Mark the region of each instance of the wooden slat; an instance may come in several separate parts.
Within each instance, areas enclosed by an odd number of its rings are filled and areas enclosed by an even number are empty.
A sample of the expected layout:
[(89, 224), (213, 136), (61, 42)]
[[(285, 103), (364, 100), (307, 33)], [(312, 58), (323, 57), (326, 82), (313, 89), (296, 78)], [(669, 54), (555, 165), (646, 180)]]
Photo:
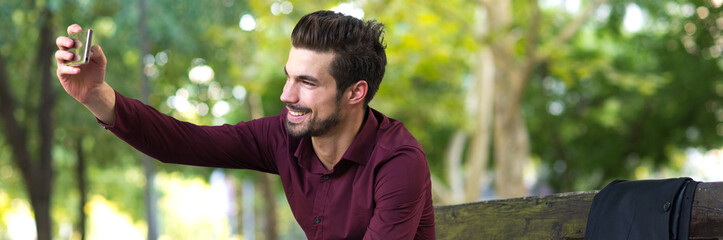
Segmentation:
[(691, 229), (690, 233), (691, 239), (706, 239), (723, 238), (723, 182), (706, 182), (702, 183), (699, 183), (696, 190), (691, 215)]
[[(486, 201), (466, 204), (446, 206), (439, 206), (435, 208), (436, 233), (438, 239), (583, 239), (589, 210), (596, 191), (565, 193), (545, 196)], [(694, 198), (691, 215), (690, 239), (723, 239), (723, 182), (704, 182), (698, 184)]]
[(436, 232), (438, 239), (583, 239), (586, 225), (588, 212), (593, 198), (597, 191), (566, 193), (537, 197), (529, 197), (510, 199), (486, 201), (467, 204), (447, 206), (440, 206), (435, 209)]

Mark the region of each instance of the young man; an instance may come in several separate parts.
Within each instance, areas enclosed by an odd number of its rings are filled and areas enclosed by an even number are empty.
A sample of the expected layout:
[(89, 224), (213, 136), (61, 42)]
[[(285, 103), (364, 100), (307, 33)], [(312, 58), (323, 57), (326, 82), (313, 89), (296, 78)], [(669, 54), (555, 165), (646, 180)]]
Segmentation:
[[(292, 47), (284, 69), (287, 79), (280, 99), (286, 104), (280, 115), (262, 118), (234, 125), (212, 126), (201, 126), (179, 121), (135, 100), (127, 98), (116, 92), (104, 81), (106, 59), (100, 46), (92, 46), (93, 54), (89, 64), (78, 66), (65, 66), (65, 62), (73, 58), (72, 53), (65, 51), (74, 44), (68, 37), (58, 37), (56, 57), (58, 64), (57, 75), (65, 90), (94, 114), (102, 125), (135, 148), (163, 162), (212, 167), (251, 169), (280, 175), (289, 204), (296, 219), (309, 239), (434, 239), (434, 219), (429, 168), (422, 148), (401, 122), (389, 118), (367, 106), (379, 87), (385, 71), (386, 57), (382, 41), (383, 25), (374, 21), (364, 21), (328, 11), (319, 11), (304, 16), (297, 24), (292, 33)], [(81, 31), (81, 26), (72, 25), (67, 28), (69, 33)]]

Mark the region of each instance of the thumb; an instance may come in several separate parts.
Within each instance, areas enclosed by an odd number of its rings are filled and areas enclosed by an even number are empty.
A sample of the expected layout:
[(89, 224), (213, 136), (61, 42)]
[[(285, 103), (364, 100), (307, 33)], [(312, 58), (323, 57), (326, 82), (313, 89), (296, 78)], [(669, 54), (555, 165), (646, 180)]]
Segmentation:
[(102, 49), (99, 45), (93, 45), (91, 49), (90, 63), (97, 64), (104, 66), (105, 66), (107, 62), (106, 58)]

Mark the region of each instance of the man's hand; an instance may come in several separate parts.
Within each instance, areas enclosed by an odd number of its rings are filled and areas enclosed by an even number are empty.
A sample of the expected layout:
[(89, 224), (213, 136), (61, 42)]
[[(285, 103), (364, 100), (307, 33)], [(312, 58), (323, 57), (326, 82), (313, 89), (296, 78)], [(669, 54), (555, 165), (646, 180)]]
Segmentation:
[[(64, 64), (74, 58), (73, 53), (66, 50), (74, 47), (74, 41), (70, 38), (64, 36), (60, 36), (55, 40), (59, 50), (54, 54), (57, 61), (57, 68), (56, 73), (61, 84), (67, 93), (84, 105), (99, 119), (107, 124), (113, 124), (114, 119), (115, 93), (113, 89), (104, 81), (106, 65), (107, 61), (101, 47), (97, 45), (92, 46), (90, 56), (89, 63), (76, 66), (68, 66)], [(83, 29), (79, 25), (73, 24), (67, 28), (68, 34), (79, 32)]]

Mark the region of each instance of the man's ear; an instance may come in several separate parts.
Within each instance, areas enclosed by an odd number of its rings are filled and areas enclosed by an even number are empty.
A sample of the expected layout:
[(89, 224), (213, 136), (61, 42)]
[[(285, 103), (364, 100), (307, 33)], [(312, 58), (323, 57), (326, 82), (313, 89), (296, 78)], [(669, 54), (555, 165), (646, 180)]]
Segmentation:
[(350, 94), (348, 96), (348, 102), (351, 106), (352, 105), (360, 103), (364, 103), (365, 99), (368, 89), (368, 83), (364, 80), (360, 80), (354, 84), (348, 89)]

